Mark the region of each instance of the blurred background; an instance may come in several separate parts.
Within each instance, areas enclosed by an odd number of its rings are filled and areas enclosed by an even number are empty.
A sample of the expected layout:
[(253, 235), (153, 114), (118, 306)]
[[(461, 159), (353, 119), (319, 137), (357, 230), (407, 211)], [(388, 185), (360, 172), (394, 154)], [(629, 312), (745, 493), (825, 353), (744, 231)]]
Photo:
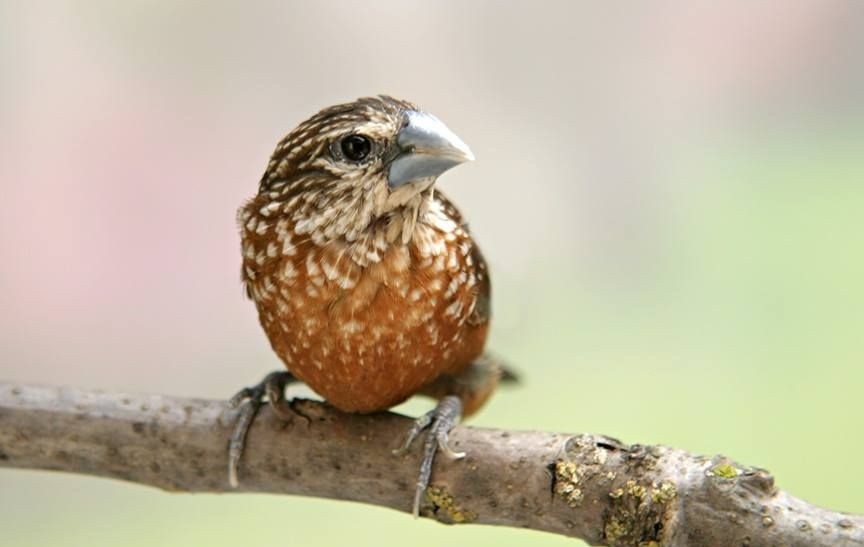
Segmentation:
[[(439, 184), (465, 211), (495, 275), (492, 347), (519, 365), (525, 385), (500, 392), (472, 424), (508, 428), (601, 432), (632, 442), (669, 444), (704, 454), (723, 453), (774, 472), (780, 486), (812, 502), (841, 510), (864, 512), (860, 469), (864, 330), (864, 4), (849, 1), (687, 3), (410, 1), (371, 2), (37, 1), (0, 1), (0, 380), (223, 399), (279, 365), (241, 291), (235, 209), (252, 194), (277, 139), (320, 107), (381, 92), (415, 101), (441, 118), (472, 147), (478, 161), (448, 173)], [(571, 540), (538, 533), (485, 527), (446, 527), (387, 510), (342, 502), (258, 495), (172, 495), (125, 483), (42, 472), (0, 470), (0, 527), (3, 545), (324, 545), (387, 545), (574, 545)], [(431, 404), (418, 399), (400, 410), (418, 414)]]

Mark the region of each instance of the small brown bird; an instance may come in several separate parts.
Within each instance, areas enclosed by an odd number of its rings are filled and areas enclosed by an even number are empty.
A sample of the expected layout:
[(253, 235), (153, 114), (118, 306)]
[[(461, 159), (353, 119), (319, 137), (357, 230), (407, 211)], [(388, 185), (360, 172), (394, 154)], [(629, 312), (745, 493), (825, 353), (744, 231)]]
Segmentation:
[(387, 409), (418, 393), (439, 398), (437, 407), (417, 420), (400, 451), (405, 451), (420, 432), (429, 428), (413, 509), (415, 516), (428, 483), (436, 450), (461, 458), (448, 446), (448, 434), (460, 417), (474, 413), (493, 392), (503, 372), (493, 360), (482, 357), (490, 316), (490, 283), (486, 264), (458, 209), (433, 186), (439, 174), (474, 157), (466, 145), (439, 120), (408, 102), (381, 95), (327, 108), (299, 125), (278, 144), (261, 181), (257, 195), (238, 211), (243, 253), (242, 277), (271, 345), (290, 372), (273, 373), (256, 386), (241, 391), (233, 400), (236, 405), (246, 402), (230, 446), (229, 473), (232, 484), (237, 485), (236, 471), (247, 429), (263, 399), (268, 399), (278, 414), (285, 416), (284, 386), (300, 379), (340, 411), (367, 413)]

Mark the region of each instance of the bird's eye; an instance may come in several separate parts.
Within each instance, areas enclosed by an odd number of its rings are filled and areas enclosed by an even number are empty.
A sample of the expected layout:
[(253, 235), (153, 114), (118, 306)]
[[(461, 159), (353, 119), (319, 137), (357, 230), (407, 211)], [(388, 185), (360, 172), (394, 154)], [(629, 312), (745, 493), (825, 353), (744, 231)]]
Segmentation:
[(357, 134), (352, 134), (342, 138), (340, 145), (342, 153), (347, 160), (358, 162), (365, 160), (371, 152), (372, 148), (372, 144), (369, 138), (365, 136)]

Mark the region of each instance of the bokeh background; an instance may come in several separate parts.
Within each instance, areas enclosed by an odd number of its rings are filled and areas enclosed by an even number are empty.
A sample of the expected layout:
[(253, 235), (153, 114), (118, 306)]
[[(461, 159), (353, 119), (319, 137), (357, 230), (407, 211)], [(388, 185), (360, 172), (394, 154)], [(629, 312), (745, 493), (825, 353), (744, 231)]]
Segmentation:
[[(278, 365), (240, 288), (235, 208), (253, 193), (274, 144), (288, 129), (322, 106), (378, 92), (409, 98), (438, 115), (472, 147), (479, 160), (446, 174), (440, 184), (464, 209), (491, 264), (495, 287), (492, 347), (519, 365), (525, 385), (500, 392), (473, 424), (511, 428), (601, 432), (634, 442), (670, 444), (705, 454), (724, 453), (775, 472), (779, 485), (814, 503), (864, 513), (860, 471), (864, 326), (864, 3), (848, 1), (690, 3), (409, 1), (390, 2), (0, 1), (0, 379), (223, 399)], [(564, 538), (519, 530), (440, 526), (388, 510), (341, 502), (258, 495), (172, 495), (130, 484), (50, 473), (0, 470), (0, 544), (13, 546), (352, 545), (574, 545)], [(428, 409), (428, 401), (412, 401), (402, 410), (414, 413)]]

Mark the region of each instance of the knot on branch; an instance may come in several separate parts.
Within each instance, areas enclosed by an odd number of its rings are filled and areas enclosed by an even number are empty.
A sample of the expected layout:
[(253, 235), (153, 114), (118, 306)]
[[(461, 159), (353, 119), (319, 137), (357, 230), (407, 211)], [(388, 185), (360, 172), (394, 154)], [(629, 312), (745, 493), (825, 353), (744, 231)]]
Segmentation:
[(576, 435), (567, 440), (562, 453), (553, 466), (553, 492), (571, 508), (577, 509), (585, 502), (586, 492), (594, 498), (590, 502), (604, 506), (600, 516), (601, 541), (609, 545), (659, 545), (674, 511), (673, 505), (677, 495), (677, 486), (673, 481), (663, 479), (657, 465), (664, 452), (659, 447), (628, 446), (615, 439), (591, 435)]

